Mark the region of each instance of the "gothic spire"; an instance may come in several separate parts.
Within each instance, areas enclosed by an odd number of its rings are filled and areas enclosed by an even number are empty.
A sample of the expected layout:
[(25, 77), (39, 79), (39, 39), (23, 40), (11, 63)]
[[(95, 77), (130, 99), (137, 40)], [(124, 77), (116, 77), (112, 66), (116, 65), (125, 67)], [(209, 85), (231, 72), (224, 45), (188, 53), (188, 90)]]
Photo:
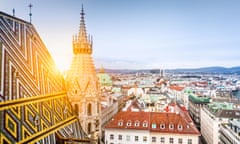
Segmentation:
[(84, 15), (85, 15), (83, 6), (82, 4), (82, 9), (80, 15), (81, 15), (80, 26), (78, 36), (79, 40), (82, 41), (86, 42), (87, 38), (87, 36), (85, 24)]
[(85, 25), (84, 14), (85, 16), (83, 5), (82, 6), (81, 12), (80, 14), (81, 16), (79, 29), (78, 36), (77, 34), (74, 38), (73, 36), (73, 50), (74, 54), (85, 53), (91, 54), (92, 52), (92, 43), (91, 39), (87, 37), (86, 27)]

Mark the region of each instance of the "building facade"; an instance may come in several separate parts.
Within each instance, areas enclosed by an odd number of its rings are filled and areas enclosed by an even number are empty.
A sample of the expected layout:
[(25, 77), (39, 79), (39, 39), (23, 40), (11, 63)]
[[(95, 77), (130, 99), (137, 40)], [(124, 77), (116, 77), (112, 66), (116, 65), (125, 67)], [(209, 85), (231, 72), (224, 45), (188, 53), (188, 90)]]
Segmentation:
[(232, 120), (237, 119), (235, 120), (240, 119), (240, 110), (234, 108), (232, 103), (228, 103), (224, 102), (226, 103), (211, 103), (201, 109), (201, 116), (200, 114), (201, 120), (201, 133), (203, 137), (208, 144), (215, 144), (220, 142), (220, 133), (219, 131), (222, 124), (228, 124), (229, 120), (232, 119)]
[(196, 95), (192, 94), (189, 94), (189, 113), (197, 127), (200, 128), (200, 118), (201, 118), (200, 116), (201, 112), (200, 114), (201, 109), (203, 106), (208, 104), (209, 102), (210, 104), (211, 98), (207, 97), (200, 97)]
[(228, 124), (222, 124), (220, 127), (219, 134), (220, 132), (220, 142), (218, 143), (223, 144), (229, 143), (233, 144), (237, 144), (240, 143), (240, 120), (230, 120)]

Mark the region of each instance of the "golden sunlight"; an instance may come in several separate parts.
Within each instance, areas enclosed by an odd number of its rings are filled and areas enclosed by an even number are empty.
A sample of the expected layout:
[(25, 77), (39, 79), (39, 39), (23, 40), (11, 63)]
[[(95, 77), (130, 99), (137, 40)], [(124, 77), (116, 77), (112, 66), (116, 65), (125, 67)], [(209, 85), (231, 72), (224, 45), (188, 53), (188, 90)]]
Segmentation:
[(62, 73), (66, 72), (69, 68), (70, 66), (70, 62), (69, 61), (62, 58), (58, 58), (60, 59), (56, 59), (55, 62), (58, 69), (61, 73)]

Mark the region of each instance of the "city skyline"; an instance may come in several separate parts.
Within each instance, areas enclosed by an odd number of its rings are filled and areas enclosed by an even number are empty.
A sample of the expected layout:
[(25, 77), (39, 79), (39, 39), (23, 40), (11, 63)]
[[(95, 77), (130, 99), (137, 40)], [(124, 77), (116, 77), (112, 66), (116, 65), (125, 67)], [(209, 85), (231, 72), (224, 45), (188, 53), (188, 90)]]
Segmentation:
[(25, 0), (20, 2), (16, 0), (2, 0), (0, 7), (1, 11), (12, 14), (12, 9), (15, 8), (15, 16), (23, 19), (29, 22), (29, 10), (28, 6), (31, 2), (33, 6), (32, 11), (32, 22), (58, 66), (64, 66), (63, 70), (69, 68), (72, 57), (72, 35), (76, 33), (79, 28), (81, 6), (84, 5), (86, 25), (88, 33), (93, 36), (93, 56), (96, 67), (101, 67), (118, 69), (125, 68), (141, 69), (148, 68), (192, 68), (214, 66), (221, 66), (228, 67), (239, 66), (240, 58), (239, 44), (240, 37), (239, 32), (240, 16), (238, 15), (240, 2), (236, 1), (226, 2), (228, 1), (187, 1), (153, 1), (149, 2), (145, 0), (135, 1), (109, 1), (109, 0), (102, 2), (93, 0), (85, 1), (73, 1), (69, 2), (63, 1), (47, 1)]

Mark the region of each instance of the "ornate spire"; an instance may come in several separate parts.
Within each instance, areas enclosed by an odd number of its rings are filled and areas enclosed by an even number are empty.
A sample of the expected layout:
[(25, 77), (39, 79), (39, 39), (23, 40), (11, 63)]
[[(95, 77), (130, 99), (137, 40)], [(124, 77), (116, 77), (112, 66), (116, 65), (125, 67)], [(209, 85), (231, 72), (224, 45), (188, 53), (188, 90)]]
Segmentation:
[(82, 4), (82, 9), (80, 15), (81, 15), (80, 26), (78, 35), (78, 39), (85, 42), (87, 39), (86, 29), (85, 24), (84, 15), (85, 15), (83, 6)]
[(74, 54), (78, 54), (83, 53), (91, 54), (92, 52), (92, 38), (91, 40), (88, 36), (87, 38), (87, 34), (86, 30), (84, 17), (85, 13), (84, 12), (83, 6), (82, 4), (82, 9), (80, 14), (81, 16), (80, 25), (78, 35), (73, 36), (73, 50)]

